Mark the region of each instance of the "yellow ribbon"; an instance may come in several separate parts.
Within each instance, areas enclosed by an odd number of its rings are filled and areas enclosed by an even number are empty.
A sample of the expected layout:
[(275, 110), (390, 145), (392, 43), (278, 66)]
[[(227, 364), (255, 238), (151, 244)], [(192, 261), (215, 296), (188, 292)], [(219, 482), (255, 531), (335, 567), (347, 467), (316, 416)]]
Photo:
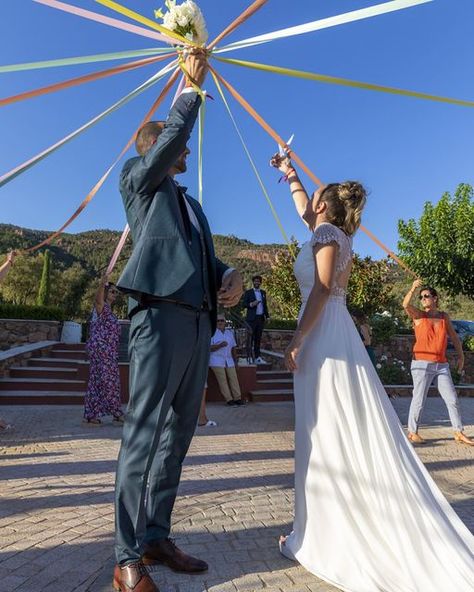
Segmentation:
[(211, 69), (212, 76), (222, 99), (233, 124), (240, 139), (245, 152), (255, 174), (275, 220), (287, 245), (292, 258), (295, 259), (295, 255), (292, 243), (290, 241), (285, 231), (262, 179), (259, 173), (241, 132), (233, 115), (229, 105), (226, 99), (221, 86), (217, 77)]
[(97, 2), (119, 13), (155, 30), (186, 45), (199, 46), (194, 42), (189, 40), (175, 32), (136, 12), (125, 7), (112, 0), (94, 0)]
[(386, 93), (434, 101), (468, 107), (474, 107), (474, 101), (470, 101), (440, 96), (414, 91), (379, 85), (342, 78), (324, 75), (315, 73), (276, 66), (234, 59), (217, 57), (215, 54), (213, 57), (219, 61), (235, 65), (263, 71), (326, 83), (334, 84)]

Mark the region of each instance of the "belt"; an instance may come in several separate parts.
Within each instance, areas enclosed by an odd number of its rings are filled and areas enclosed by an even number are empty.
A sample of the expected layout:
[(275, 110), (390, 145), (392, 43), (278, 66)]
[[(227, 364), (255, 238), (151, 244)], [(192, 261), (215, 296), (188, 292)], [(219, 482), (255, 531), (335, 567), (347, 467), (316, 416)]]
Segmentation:
[(210, 310), (208, 304), (204, 303), (199, 307), (194, 306), (177, 300), (166, 298), (142, 295), (139, 300), (139, 305), (146, 307), (152, 307), (161, 303), (166, 303), (195, 312), (206, 311)]

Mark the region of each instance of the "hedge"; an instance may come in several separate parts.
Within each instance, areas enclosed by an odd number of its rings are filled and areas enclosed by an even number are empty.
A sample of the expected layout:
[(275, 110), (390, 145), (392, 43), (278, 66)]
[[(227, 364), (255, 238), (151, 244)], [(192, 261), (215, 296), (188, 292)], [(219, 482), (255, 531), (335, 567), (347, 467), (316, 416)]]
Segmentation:
[(20, 319), (43, 320), (65, 321), (67, 318), (65, 311), (58, 307), (50, 306), (17, 305), (8, 303), (0, 303), (0, 318), (5, 319)]

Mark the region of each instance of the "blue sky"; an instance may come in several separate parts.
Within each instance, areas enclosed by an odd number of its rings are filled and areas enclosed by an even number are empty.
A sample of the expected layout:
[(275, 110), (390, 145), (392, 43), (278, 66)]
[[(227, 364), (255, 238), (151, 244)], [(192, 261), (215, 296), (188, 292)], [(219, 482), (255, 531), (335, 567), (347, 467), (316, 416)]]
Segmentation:
[[(295, 133), (294, 149), (318, 176), (327, 182), (351, 178), (361, 180), (371, 191), (363, 223), (391, 248), (396, 248), (398, 218), (418, 217), (426, 200), (436, 201), (446, 191), (453, 191), (459, 182), (474, 183), (472, 161), (473, 109), (288, 78), (215, 63), (218, 69), (284, 138)], [(474, 3), (470, 0), (437, 0), (417, 7), (227, 54), (235, 57), (436, 94), (474, 100), (474, 79), (472, 75)], [(0, 190), (3, 204), (0, 221), (38, 229), (54, 230), (64, 222), (118, 154), (161, 89), (157, 85)], [(207, 104), (204, 158), (204, 207), (214, 233), (233, 234), (258, 243), (283, 241), (213, 84), (209, 78), (207, 86), (216, 100)], [(3, 139), (0, 149), (1, 174), (42, 150), (99, 113), (153, 74), (157, 67), (149, 67), (1, 108), (0, 121)], [(0, 26), (1, 62), (5, 64), (152, 47), (156, 42), (45, 7), (28, 0), (3, 1)], [(365, 0), (271, 0), (256, 15), (228, 38), (228, 42), (376, 4)], [(278, 175), (266, 164), (276, 145), (233, 100), (228, 99), (288, 234), (304, 241), (307, 233), (294, 211), (286, 186), (277, 184)], [(87, 209), (70, 227), (71, 233), (98, 228), (123, 229), (125, 219), (117, 186), (120, 165)], [(2, 97), (122, 63), (105, 63), (0, 75)], [(212, 38), (249, 4), (251, 0), (200, 0)], [(197, 132), (190, 142), (189, 170), (180, 180), (197, 196)], [(384, 253), (360, 232), (354, 244), (357, 252), (379, 258)], [(151, 17), (161, 0), (128, 0), (127, 6)], [(117, 16), (91, 0), (74, 0), (75, 5), (111, 16)], [(159, 118), (165, 118), (171, 99), (160, 110)]]

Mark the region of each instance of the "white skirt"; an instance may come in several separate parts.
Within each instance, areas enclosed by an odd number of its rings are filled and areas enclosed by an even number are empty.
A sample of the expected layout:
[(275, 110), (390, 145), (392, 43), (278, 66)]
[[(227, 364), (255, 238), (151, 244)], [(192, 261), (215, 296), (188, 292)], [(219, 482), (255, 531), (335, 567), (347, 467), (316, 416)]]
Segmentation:
[(284, 553), (299, 562), (309, 571), (346, 592), (474, 592), (474, 538), (447, 502), (412, 448), (373, 366), (342, 298), (331, 297), (312, 331), (308, 336), (298, 358), (298, 370), (295, 374), (295, 516), (293, 530), (284, 547)]

